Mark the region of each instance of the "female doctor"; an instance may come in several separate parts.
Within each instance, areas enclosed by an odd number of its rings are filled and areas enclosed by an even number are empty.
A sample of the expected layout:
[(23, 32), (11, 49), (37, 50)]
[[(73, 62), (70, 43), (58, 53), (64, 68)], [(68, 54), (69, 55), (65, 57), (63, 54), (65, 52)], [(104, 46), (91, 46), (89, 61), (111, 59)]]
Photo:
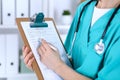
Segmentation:
[[(88, 0), (84, 2), (77, 8), (77, 11), (74, 18), (70, 29), (65, 42), (65, 47), (68, 52), (69, 55), (71, 55), (73, 67), (72, 69), (65, 64), (60, 58), (58, 52), (51, 49), (47, 42), (48, 41), (42, 40), (42, 45), (38, 48), (38, 52), (39, 52), (41, 57), (41, 61), (49, 68), (53, 70), (55, 72), (65, 80), (120, 80), (120, 75), (119, 77), (120, 71), (120, 0)], [(33, 68), (32, 67), (31, 65), (34, 59), (34, 58), (31, 51), (26, 47), (24, 45), (23, 49), (24, 61), (29, 68)]]

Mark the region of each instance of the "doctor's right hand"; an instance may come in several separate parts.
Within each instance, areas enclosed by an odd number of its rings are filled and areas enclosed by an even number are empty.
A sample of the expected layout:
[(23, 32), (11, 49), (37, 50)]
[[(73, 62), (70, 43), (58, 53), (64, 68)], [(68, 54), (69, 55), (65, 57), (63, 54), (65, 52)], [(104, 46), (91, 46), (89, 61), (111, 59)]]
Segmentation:
[(33, 70), (32, 64), (35, 59), (32, 52), (27, 46), (23, 46), (22, 50), (23, 54), (24, 62), (29, 69)]

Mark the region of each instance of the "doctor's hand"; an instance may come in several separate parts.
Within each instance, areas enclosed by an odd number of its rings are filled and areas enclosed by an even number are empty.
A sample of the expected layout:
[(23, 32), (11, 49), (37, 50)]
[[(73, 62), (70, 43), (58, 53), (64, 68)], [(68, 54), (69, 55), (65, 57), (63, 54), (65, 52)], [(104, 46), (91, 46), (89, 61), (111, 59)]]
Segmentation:
[(31, 70), (33, 70), (32, 64), (35, 59), (32, 52), (27, 46), (23, 46), (22, 50), (23, 52), (24, 63), (25, 63), (27, 67)]
[(61, 65), (65, 63), (61, 60), (61, 59), (59, 55), (57, 50), (54, 49), (52, 45), (48, 43), (44, 40), (42, 38), (41, 42), (42, 40), (42, 43), (38, 49), (38, 51), (40, 55), (40, 59), (42, 63), (46, 65), (47, 67), (55, 71), (55, 70), (61, 66)]

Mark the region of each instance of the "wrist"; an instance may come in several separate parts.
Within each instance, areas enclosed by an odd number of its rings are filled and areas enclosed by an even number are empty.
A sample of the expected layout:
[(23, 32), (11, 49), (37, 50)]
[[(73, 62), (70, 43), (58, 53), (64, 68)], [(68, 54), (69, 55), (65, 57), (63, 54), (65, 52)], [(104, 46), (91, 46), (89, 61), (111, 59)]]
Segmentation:
[(53, 70), (56, 72), (60, 70), (61, 70), (61, 68), (66, 64), (62, 61), (60, 61), (55, 67)]

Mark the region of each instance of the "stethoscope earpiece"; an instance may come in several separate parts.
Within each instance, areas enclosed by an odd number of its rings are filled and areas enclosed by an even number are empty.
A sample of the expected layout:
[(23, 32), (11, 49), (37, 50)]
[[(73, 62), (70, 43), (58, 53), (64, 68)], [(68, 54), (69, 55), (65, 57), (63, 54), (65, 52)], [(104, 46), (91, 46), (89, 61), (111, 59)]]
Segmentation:
[(101, 54), (103, 54), (105, 46), (103, 42), (103, 39), (101, 39), (100, 42), (95, 45), (94, 48), (96, 52), (96, 53), (100, 55)]

